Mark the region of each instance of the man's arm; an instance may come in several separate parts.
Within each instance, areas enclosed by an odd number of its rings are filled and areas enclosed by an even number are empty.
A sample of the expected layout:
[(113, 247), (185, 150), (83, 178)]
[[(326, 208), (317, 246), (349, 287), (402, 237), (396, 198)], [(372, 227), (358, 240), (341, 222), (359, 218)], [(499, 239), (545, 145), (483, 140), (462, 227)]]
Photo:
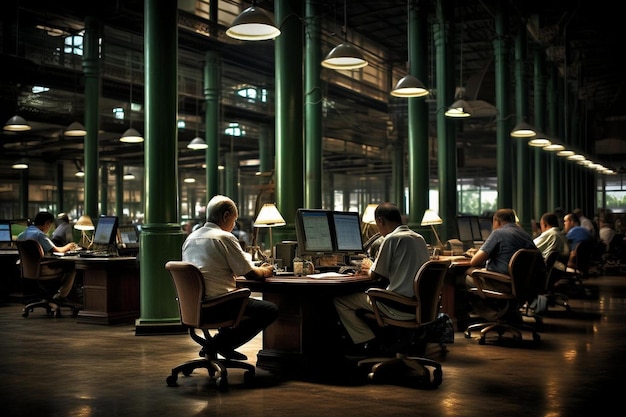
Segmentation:
[(266, 278), (272, 277), (273, 273), (273, 265), (265, 263), (258, 267), (253, 267), (248, 273), (244, 274), (245, 278), (248, 279), (258, 281), (262, 281)]
[(471, 263), (470, 263), (472, 267), (481, 267), (485, 265), (488, 258), (488, 253), (484, 251), (479, 249), (474, 255), (471, 260)]

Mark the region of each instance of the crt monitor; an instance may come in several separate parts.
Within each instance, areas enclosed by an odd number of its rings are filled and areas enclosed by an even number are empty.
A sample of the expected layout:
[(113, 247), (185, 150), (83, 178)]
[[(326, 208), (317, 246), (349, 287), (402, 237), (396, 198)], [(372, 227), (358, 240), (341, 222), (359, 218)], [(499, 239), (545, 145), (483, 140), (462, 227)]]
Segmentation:
[(301, 209), (297, 209), (295, 227), (296, 225), (296, 234), (298, 245), (298, 254), (301, 256), (313, 256), (333, 253), (333, 241), (331, 233), (330, 218), (330, 212), (326, 210), (316, 209)]
[(118, 225), (118, 216), (102, 216), (98, 218), (98, 222), (96, 226), (94, 234), (93, 243), (100, 246), (114, 245), (116, 244)]
[(335, 251), (341, 253), (352, 253), (356, 254), (364, 252), (361, 227), (361, 219), (358, 212), (344, 212), (334, 211), (332, 214), (332, 231), (335, 238)]
[(485, 241), (488, 237), (492, 230), (493, 220), (493, 218), (489, 216), (480, 216), (479, 219), (479, 227), (481, 238), (480, 240)]

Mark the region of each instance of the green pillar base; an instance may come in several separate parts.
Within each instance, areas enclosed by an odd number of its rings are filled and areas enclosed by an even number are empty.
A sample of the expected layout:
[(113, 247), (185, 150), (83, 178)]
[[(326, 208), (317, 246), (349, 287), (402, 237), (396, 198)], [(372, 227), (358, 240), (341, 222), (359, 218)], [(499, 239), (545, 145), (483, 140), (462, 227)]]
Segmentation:
[(159, 335), (182, 334), (187, 333), (187, 328), (181, 324), (179, 318), (152, 320), (146, 320), (141, 318), (136, 320), (135, 325), (135, 336), (150, 335)]

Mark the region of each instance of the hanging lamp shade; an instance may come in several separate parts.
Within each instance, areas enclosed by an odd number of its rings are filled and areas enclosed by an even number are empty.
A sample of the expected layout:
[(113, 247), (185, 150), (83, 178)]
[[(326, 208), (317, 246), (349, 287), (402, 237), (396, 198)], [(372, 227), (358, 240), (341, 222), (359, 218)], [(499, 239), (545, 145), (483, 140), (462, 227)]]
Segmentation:
[(528, 138), (536, 136), (536, 131), (533, 126), (526, 122), (522, 121), (516, 125), (514, 129), (511, 131), (510, 136), (517, 138)]
[(18, 161), (11, 166), (12, 169), (22, 170), (30, 168), (29, 167), (28, 162), (26, 159), (22, 159)]
[(229, 37), (240, 40), (257, 41), (274, 39), (282, 33), (275, 25), (271, 17), (262, 10), (256, 7), (255, 2), (253, 2), (252, 6), (244, 10), (233, 22), (231, 26), (227, 29), (226, 33)]
[(321, 64), (323, 67), (338, 70), (349, 70), (361, 68), (367, 66), (368, 64), (360, 50), (348, 43), (343, 42), (331, 50)]
[(448, 117), (455, 118), (465, 118), (471, 116), (471, 108), (467, 102), (463, 99), (459, 99), (453, 103), (444, 114)]
[(30, 124), (22, 117), (18, 115), (15, 115), (8, 120), (3, 128), (5, 131), (16, 132), (28, 131), (31, 130)]
[(535, 137), (531, 139), (528, 141), (528, 145), (534, 147), (539, 147), (543, 148), (543, 147), (551, 145), (551, 140), (545, 134), (541, 132), (537, 132)]
[(427, 96), (429, 92), (421, 81), (414, 76), (409, 74), (399, 80), (395, 87), (391, 92), (391, 95), (397, 97), (422, 97)]
[(140, 143), (144, 141), (144, 139), (141, 135), (137, 130), (133, 128), (128, 128), (130, 129), (126, 130), (120, 139), (121, 142), (128, 143)]
[(126, 180), (134, 180), (135, 178), (134, 174), (130, 171), (128, 171), (123, 175), (123, 179)]
[(76, 121), (72, 123), (71, 123), (64, 132), (64, 135), (70, 137), (81, 137), (86, 135), (87, 133), (84, 126), (83, 126), (80, 122)]
[(85, 176), (85, 172), (81, 169), (81, 170), (76, 171), (74, 175), (77, 177), (81, 178)]
[(204, 140), (200, 137), (195, 137), (187, 146), (187, 148), (195, 150), (200, 150), (209, 148), (208, 147), (208, 146)]
[(74, 226), (75, 229), (80, 230), (94, 230), (95, 228), (92, 220), (90, 216), (85, 214), (80, 217), (77, 221)]

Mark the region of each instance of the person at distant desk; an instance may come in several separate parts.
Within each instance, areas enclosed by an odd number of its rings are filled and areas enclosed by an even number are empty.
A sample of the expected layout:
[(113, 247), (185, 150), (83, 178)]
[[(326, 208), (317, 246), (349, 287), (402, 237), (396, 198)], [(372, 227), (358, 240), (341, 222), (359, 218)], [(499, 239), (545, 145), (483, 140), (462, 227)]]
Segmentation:
[(570, 246), (570, 253), (567, 267), (575, 269), (577, 264), (577, 255), (576, 251), (579, 244), (584, 241), (594, 242), (594, 238), (587, 228), (583, 227), (577, 214), (572, 212), (567, 214), (564, 218), (564, 231), (566, 234), (566, 238)]
[[(234, 201), (227, 197), (220, 195), (214, 197), (208, 202), (206, 210), (206, 223), (193, 232), (185, 239), (182, 249), (182, 260), (193, 264), (200, 269), (204, 277), (207, 299), (236, 289), (236, 276), (243, 276), (252, 280), (262, 280), (273, 275), (273, 266), (266, 263), (256, 268), (247, 259), (237, 238), (232, 232), (238, 217), (238, 210)], [(275, 304), (267, 301), (250, 298), (241, 321), (237, 328), (222, 328), (214, 338), (218, 353), (228, 359), (246, 360), (246, 356), (234, 350), (247, 342), (272, 323), (278, 317), (278, 309)]]
[(73, 241), (73, 233), (72, 228), (69, 221), (69, 216), (65, 213), (59, 213), (57, 217), (59, 221), (57, 226), (53, 232), (51, 239), (55, 245), (63, 246)]
[(567, 242), (559, 227), (558, 216), (552, 212), (545, 212), (540, 219), (540, 224), (541, 234), (534, 239), (533, 241), (537, 247), (542, 253), (544, 260), (547, 259), (549, 254), (553, 252), (558, 252), (563, 259), (566, 259), (569, 253), (569, 247)]
[[(516, 216), (513, 209), (505, 208), (496, 211), (493, 217), (492, 231), (487, 239), (473, 256), (471, 260), (471, 266), (466, 275), (466, 284), (468, 288), (476, 287), (474, 279), (470, 274), (473, 269), (485, 267), (487, 270), (509, 275), (508, 265), (513, 255), (520, 249), (537, 249), (530, 235), (516, 223)], [(472, 304), (474, 311), (483, 318), (489, 320), (494, 320), (498, 308), (489, 304), (478, 297), (474, 297)], [(511, 293), (512, 289), (510, 284), (493, 281), (487, 282), (484, 278), (481, 282), (483, 288)]]
[[(56, 220), (52, 213), (43, 211), (36, 215), (33, 223), (17, 236), (17, 241), (30, 240), (36, 240), (42, 247), (45, 253), (49, 253), (53, 252), (64, 253), (71, 250), (75, 250), (79, 247), (75, 243), (71, 242), (61, 246), (56, 246), (47, 234)], [(46, 262), (41, 268), (41, 275), (56, 275), (63, 271), (64, 273), (59, 291), (53, 297), (53, 299), (65, 299), (71, 291), (74, 283), (76, 272), (73, 266), (68, 263), (54, 262)]]
[[(424, 238), (404, 224), (400, 211), (396, 205), (387, 202), (379, 204), (375, 210), (375, 220), (379, 232), (384, 238), (378, 252), (375, 260), (369, 269), (369, 274), (373, 279), (388, 283), (386, 289), (408, 297), (414, 297), (413, 287), (414, 279), (420, 267), (431, 258)], [(354, 344), (348, 348), (347, 356), (362, 357), (377, 353), (380, 349), (376, 340), (376, 336), (370, 326), (356, 315), (356, 310), (361, 309), (373, 310), (369, 296), (362, 292), (334, 297), (334, 304), (340, 320)], [(381, 309), (390, 317), (405, 319), (415, 316), (381, 305)]]

